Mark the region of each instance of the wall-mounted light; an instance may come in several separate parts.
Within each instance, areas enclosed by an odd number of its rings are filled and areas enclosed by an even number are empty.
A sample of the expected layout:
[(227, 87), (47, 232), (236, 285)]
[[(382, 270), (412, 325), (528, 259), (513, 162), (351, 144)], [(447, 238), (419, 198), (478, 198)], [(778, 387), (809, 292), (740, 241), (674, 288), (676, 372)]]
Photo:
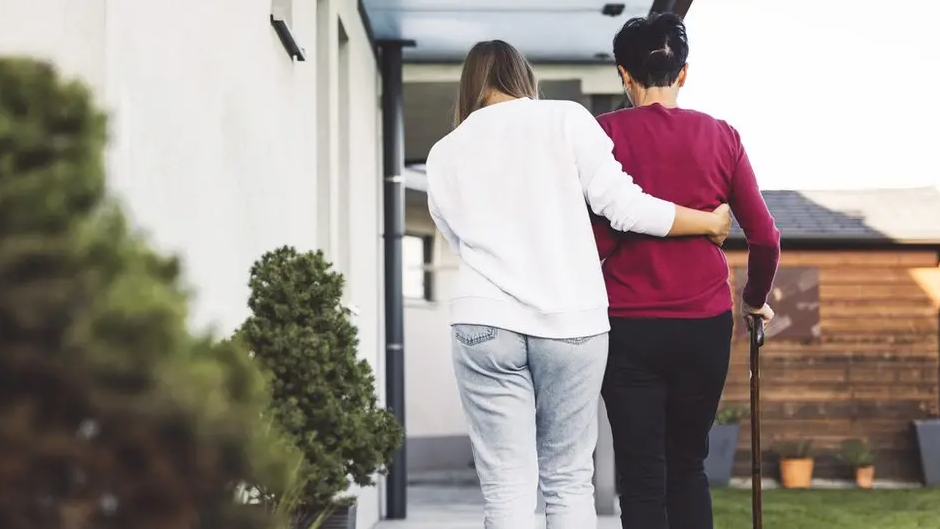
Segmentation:
[(611, 17), (615, 17), (619, 16), (624, 12), (625, 8), (625, 4), (621, 3), (608, 3), (603, 6), (602, 11), (601, 11), (603, 15)]
[(270, 20), (282, 44), (292, 59), (299, 61), (305, 61), (306, 57), (305, 50), (300, 46), (295, 37), (286, 20), (283, 18), (272, 14)]

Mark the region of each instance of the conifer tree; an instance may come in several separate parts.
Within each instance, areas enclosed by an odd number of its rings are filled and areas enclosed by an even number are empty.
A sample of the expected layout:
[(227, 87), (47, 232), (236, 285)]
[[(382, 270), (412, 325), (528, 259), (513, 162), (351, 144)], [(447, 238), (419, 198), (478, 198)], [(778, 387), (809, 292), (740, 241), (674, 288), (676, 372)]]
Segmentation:
[(279, 421), (284, 431), (293, 436), (306, 462), (306, 487), (304, 491), (301, 518), (328, 512), (342, 501), (351, 481), (363, 486), (373, 485), (373, 474), (382, 470), (402, 441), (403, 431), (391, 413), (378, 406), (373, 372), (367, 361), (359, 357), (357, 329), (350, 320), (349, 310), (342, 304), (344, 277), (332, 268), (322, 252), (300, 252), (286, 245), (264, 254), (251, 269), (249, 306), (252, 313), (241, 328), (240, 335), (254, 355), (270, 373), (274, 415)]
[(241, 506), (234, 493), (242, 481), (264, 482), (274, 490), (285, 485), (289, 459), (273, 448), (277, 443), (260, 436), (267, 404), (265, 382), (261, 372), (236, 342), (217, 342), (187, 331), (186, 298), (180, 284), (178, 262), (155, 253), (127, 224), (121, 210), (107, 194), (103, 160), (107, 122), (82, 84), (63, 81), (49, 64), (22, 58), (0, 58), (0, 492), (0, 528), (11, 529), (258, 529), (271, 527), (266, 512)]

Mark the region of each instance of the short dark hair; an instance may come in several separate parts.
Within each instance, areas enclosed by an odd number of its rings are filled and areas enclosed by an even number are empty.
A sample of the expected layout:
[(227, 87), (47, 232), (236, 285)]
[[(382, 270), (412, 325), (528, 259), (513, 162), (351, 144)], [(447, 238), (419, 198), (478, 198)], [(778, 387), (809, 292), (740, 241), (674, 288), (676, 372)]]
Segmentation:
[(636, 17), (628, 20), (614, 38), (613, 45), (616, 63), (629, 73), (632, 78), (645, 88), (670, 86), (675, 83), (688, 58), (689, 48), (685, 25), (677, 15), (670, 13), (654, 14), (648, 17)]

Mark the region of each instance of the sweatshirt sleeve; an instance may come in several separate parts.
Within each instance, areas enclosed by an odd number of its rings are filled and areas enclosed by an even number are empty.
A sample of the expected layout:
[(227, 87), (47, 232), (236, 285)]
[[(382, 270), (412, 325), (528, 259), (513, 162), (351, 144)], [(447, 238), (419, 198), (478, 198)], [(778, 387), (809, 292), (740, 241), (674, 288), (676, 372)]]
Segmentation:
[(780, 233), (760, 191), (753, 169), (737, 132), (732, 129), (736, 161), (732, 176), (728, 203), (733, 214), (745, 235), (748, 248), (747, 278), (742, 297), (744, 302), (751, 307), (758, 308), (763, 306), (771, 290), (777, 269), (780, 255)]
[(438, 169), (438, 164), (436, 158), (436, 145), (428, 155), (426, 162), (426, 170), (428, 186), (427, 193), (428, 209), (433, 221), (455, 255), (459, 255), (460, 241), (443, 214), (437, 200), (435, 198), (437, 185), (436, 183), (440, 177), (437, 173)]
[(671, 229), (675, 218), (675, 205), (647, 194), (634, 182), (632, 177), (624, 172), (620, 164), (613, 155), (613, 143), (593, 116), (581, 105), (573, 102), (565, 114), (565, 134), (574, 152), (574, 157), (585, 198), (593, 212), (610, 220), (611, 227), (618, 231), (629, 231), (661, 237), (665, 237)]
[(430, 214), (434, 223), (445, 239), (455, 255), (459, 255), (459, 240), (454, 232), (444, 217), (436, 203), (431, 192), (428, 192), (428, 205)]

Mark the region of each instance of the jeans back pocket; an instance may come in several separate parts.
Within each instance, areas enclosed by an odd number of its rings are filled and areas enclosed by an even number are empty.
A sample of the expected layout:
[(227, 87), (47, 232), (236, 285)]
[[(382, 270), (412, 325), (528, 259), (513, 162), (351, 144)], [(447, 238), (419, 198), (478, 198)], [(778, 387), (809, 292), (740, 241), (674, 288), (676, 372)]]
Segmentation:
[(482, 325), (458, 324), (453, 326), (453, 337), (462, 344), (469, 347), (490, 341), (496, 338), (499, 329), (494, 327)]
[(573, 345), (581, 345), (587, 343), (595, 338), (600, 335), (590, 335), (592, 336), (587, 336), (571, 338), (560, 339), (561, 342)]

